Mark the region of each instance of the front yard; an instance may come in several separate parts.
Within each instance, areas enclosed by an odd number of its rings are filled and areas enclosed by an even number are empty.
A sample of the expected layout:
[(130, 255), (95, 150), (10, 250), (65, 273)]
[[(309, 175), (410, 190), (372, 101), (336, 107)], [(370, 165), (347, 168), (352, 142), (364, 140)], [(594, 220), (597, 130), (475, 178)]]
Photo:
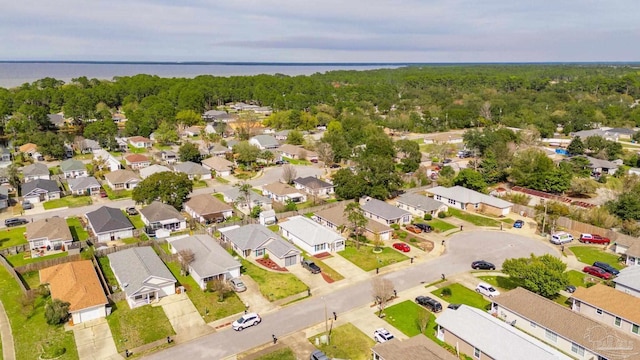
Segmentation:
[(478, 215), (468, 213), (459, 209), (456, 209), (449, 206), (448, 213), (455, 217), (473, 224), (477, 226), (490, 227), (500, 227), (500, 221), (490, 218)]
[[(385, 317), (383, 319), (409, 337), (412, 337), (421, 334), (420, 333), (434, 335), (436, 326), (435, 321), (435, 316), (428, 311), (427, 309), (410, 300), (407, 300), (400, 303), (387, 307), (384, 311)], [(421, 332), (420, 323), (421, 319), (428, 322), (424, 326), (424, 330)]]
[(110, 200), (114, 200), (126, 198), (130, 198), (133, 190), (114, 190), (112, 189), (108, 186), (103, 186), (103, 188), (107, 194), (107, 195)]
[(0, 232), (0, 248), (7, 248), (19, 245), (26, 244), (27, 241), (24, 235), (26, 231), (26, 227), (22, 226), (23, 227), (19, 227), (7, 228), (1, 231)]
[[(330, 358), (358, 360), (366, 360), (371, 359), (371, 348), (376, 344), (372, 337), (364, 333), (351, 323), (348, 323), (337, 327), (331, 331), (330, 343), (325, 345), (321, 344), (318, 348), (326, 354)], [(309, 341), (315, 345), (315, 340), (326, 333), (322, 333), (309, 338)]]
[(365, 271), (369, 271), (399, 262), (407, 260), (408, 257), (388, 247), (383, 247), (380, 253), (374, 253), (374, 247), (363, 245), (361, 245), (359, 250), (354, 246), (349, 246), (345, 248), (346, 249), (337, 253)]
[[(490, 303), (489, 301), (485, 300), (483, 296), (479, 294), (474, 291), (469, 289), (458, 283), (454, 283), (438, 289), (430, 293), (445, 300), (450, 303), (463, 304), (481, 309), (482, 310), (486, 310)], [(444, 288), (448, 288), (452, 291), (450, 296), (443, 296), (442, 293)]]
[(262, 295), (270, 301), (274, 301), (285, 298), (289, 296), (297, 294), (307, 290), (307, 286), (295, 276), (293, 274), (284, 272), (283, 273), (270, 271), (261, 268), (248, 261), (243, 259), (242, 264), (246, 275), (250, 276), (259, 286)]
[(576, 257), (579, 261), (583, 263), (588, 265), (592, 265), (595, 261), (599, 261), (607, 263), (619, 270), (623, 269), (625, 266), (618, 261), (619, 256), (615, 254), (610, 253), (603, 251), (598, 247), (588, 246), (572, 246), (568, 248)]
[(440, 232), (445, 232), (449, 230), (457, 228), (456, 226), (442, 220), (438, 219), (433, 219), (427, 222), (435, 231)]
[(134, 309), (130, 309), (126, 301), (124, 300), (115, 304), (111, 314), (107, 317), (107, 321), (111, 330), (118, 352), (122, 352), (126, 349), (130, 349), (162, 339), (176, 334), (171, 325), (161, 306), (154, 307), (149, 305), (142, 306)]
[(518, 281), (514, 280), (507, 276), (480, 276), (479, 279), (500, 289), (507, 290), (511, 290), (521, 286)]
[(58, 199), (50, 200), (43, 203), (44, 210), (48, 210), (57, 208), (68, 207), (72, 208), (75, 207), (80, 207), (90, 205), (94, 202), (93, 201), (90, 196), (68, 196)]

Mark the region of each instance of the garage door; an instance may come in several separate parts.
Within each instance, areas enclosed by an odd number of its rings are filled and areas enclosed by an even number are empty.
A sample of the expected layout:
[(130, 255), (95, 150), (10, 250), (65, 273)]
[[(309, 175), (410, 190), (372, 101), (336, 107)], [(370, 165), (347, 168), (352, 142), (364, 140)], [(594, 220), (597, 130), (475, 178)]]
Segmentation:
[(101, 308), (96, 308), (91, 310), (81, 311), (80, 314), (80, 322), (85, 322), (103, 317), (105, 316), (105, 311), (104, 307), (99, 307)]
[(290, 256), (285, 258), (285, 267), (287, 266), (291, 266), (296, 264), (297, 262), (297, 257), (295, 254), (294, 256)]

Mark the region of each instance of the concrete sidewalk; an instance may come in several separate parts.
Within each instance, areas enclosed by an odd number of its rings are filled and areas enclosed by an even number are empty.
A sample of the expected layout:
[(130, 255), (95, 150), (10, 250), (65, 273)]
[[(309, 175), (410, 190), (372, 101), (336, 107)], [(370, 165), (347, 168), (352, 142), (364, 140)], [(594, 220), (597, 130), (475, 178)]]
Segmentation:
[(3, 360), (15, 360), (15, 354), (14, 343), (11, 326), (3, 305), (0, 301), (0, 333), (2, 344), (2, 350)]

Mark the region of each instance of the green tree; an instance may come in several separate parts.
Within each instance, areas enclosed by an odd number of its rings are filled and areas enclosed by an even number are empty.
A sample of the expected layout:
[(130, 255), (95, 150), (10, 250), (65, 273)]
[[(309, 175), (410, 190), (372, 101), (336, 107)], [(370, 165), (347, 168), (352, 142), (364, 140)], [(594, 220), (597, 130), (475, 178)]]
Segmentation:
[(198, 113), (193, 110), (180, 110), (176, 115), (176, 122), (183, 125), (187, 127), (195, 125), (202, 123), (202, 118)]
[(398, 155), (400, 159), (402, 171), (406, 173), (415, 171), (419, 168), (422, 156), (419, 147), (418, 143), (414, 141), (404, 139), (402, 140), (398, 140), (395, 145)]
[(616, 200), (608, 201), (607, 206), (612, 214), (614, 214), (623, 220), (640, 220), (640, 192), (636, 189), (631, 190), (623, 193), (618, 196)]
[(198, 148), (195, 144), (190, 142), (187, 142), (180, 146), (178, 153), (179, 153), (179, 157), (181, 162), (185, 162), (189, 161), (194, 162), (200, 162), (201, 158), (200, 152)]
[(237, 161), (246, 164), (250, 164), (254, 163), (257, 159), (261, 151), (258, 147), (248, 143), (248, 141), (242, 141), (233, 146), (233, 151), (237, 156)]
[(542, 296), (549, 298), (554, 296), (569, 283), (567, 274), (565, 272), (566, 268), (566, 264), (559, 259), (549, 254), (538, 256), (532, 255), (528, 258), (518, 258), (508, 259), (504, 261), (502, 271), (519, 282), (525, 288)]
[(568, 153), (572, 156), (576, 155), (580, 155), (584, 154), (584, 145), (580, 137), (576, 136), (577, 137), (574, 137), (570, 143), (567, 148)]
[(251, 214), (252, 209), (251, 205), (252, 201), (251, 194), (252, 196), (252, 188), (251, 184), (245, 183), (242, 183), (234, 185), (238, 187), (239, 195), (236, 200), (237, 203), (246, 205), (246, 206)]
[(360, 238), (362, 235), (365, 226), (367, 225), (368, 221), (361, 208), (359, 203), (355, 201), (348, 204), (347, 205), (344, 210), (344, 216), (349, 222), (351, 226), (351, 231), (354, 236), (356, 244), (356, 248), (359, 249), (360, 247)]
[(64, 323), (69, 317), (69, 313), (70, 303), (63, 301), (59, 299), (54, 299), (45, 305), (45, 317), (47, 324), (52, 325), (58, 325)]
[(161, 172), (153, 174), (142, 181), (138, 185), (133, 191), (132, 198), (136, 203), (140, 203), (149, 204), (154, 201), (160, 201), (170, 205), (179, 210), (182, 208), (183, 204), (193, 189), (193, 183), (186, 174), (182, 173), (166, 172)]
[(360, 174), (356, 175), (349, 169), (342, 168), (335, 173), (332, 178), (335, 189), (336, 196), (340, 199), (357, 199), (364, 195), (366, 190), (366, 181)]
[(167, 145), (176, 143), (179, 139), (179, 137), (176, 126), (172, 124), (167, 121), (163, 121), (158, 127), (154, 133), (155, 134), (155, 138), (158, 143), (162, 145)]
[(286, 141), (287, 144), (297, 145), (301, 145), (304, 141), (304, 138), (301, 132), (296, 130), (292, 130), (288, 133)]
[(113, 120), (109, 119), (104, 120), (100, 120), (90, 123), (85, 126), (83, 133), (83, 137), (97, 141), (101, 147), (111, 149), (115, 148), (116, 143), (115, 138), (116, 133), (117, 135), (117, 127)]
[(581, 178), (577, 177), (572, 179), (571, 178), (570, 186), (570, 190), (573, 196), (582, 196), (592, 194), (594, 194), (598, 188), (598, 183), (594, 180), (590, 178)]
[(454, 179), (452, 184), (462, 186), (469, 189), (483, 193), (486, 191), (487, 184), (485, 182), (481, 174), (471, 169), (465, 168), (467, 169), (462, 169)]

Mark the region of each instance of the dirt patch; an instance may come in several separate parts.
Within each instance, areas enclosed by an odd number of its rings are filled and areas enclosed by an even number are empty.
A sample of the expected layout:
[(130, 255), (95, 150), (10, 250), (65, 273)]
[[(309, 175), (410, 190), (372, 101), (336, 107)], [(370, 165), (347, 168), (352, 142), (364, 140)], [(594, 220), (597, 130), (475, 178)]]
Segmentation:
[(281, 267), (270, 259), (266, 259), (262, 258), (263, 259), (256, 259), (256, 262), (261, 265), (271, 270), (283, 272), (287, 272), (289, 271), (285, 268)]

